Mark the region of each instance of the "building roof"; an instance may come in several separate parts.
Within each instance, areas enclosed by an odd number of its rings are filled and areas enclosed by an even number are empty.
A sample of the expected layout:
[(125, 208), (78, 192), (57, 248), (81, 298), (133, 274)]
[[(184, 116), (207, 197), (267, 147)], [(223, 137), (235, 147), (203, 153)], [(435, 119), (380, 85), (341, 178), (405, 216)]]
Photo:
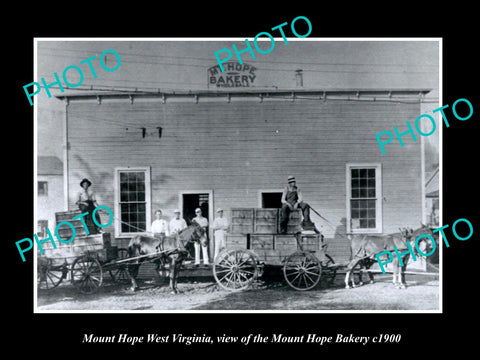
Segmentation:
[(432, 89), (420, 88), (403, 88), (381, 89), (371, 89), (367, 88), (361, 89), (332, 88), (328, 89), (312, 89), (300, 87), (290, 89), (245, 87), (246, 88), (229, 88), (202, 90), (183, 90), (172, 91), (152, 90), (130, 89), (126, 90), (112, 88), (108, 90), (83, 89), (82, 91), (68, 90), (64, 92), (55, 94), (58, 99), (96, 99), (100, 102), (102, 98), (110, 98), (117, 99), (126, 98), (133, 102), (133, 98), (162, 98), (164, 102), (171, 98), (193, 98), (196, 102), (200, 98), (215, 98), (248, 97), (255, 96), (263, 98), (282, 98), (287, 99), (307, 97), (319, 100), (336, 99), (366, 101), (388, 101), (417, 100), (419, 103), (425, 95), (429, 93)]
[(63, 164), (61, 160), (55, 156), (38, 156), (37, 161), (37, 174), (42, 175), (63, 175)]

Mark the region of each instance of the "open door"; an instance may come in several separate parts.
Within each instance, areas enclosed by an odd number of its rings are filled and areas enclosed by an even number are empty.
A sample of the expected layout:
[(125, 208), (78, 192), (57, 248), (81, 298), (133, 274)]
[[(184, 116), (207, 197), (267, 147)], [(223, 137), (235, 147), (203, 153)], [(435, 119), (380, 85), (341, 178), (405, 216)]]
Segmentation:
[[(196, 208), (201, 208), (203, 217), (207, 218), (209, 225), (213, 222), (213, 206), (212, 191), (189, 191), (187, 192), (181, 192), (180, 199), (181, 204), (180, 207), (182, 211), (183, 217), (188, 225), (191, 225), (192, 219), (196, 216), (195, 211)], [(213, 258), (214, 245), (212, 233), (209, 226), (207, 233), (208, 233), (208, 237), (209, 259), (211, 263)], [(194, 249), (192, 245), (189, 253), (194, 257)]]
[(262, 192), (261, 195), (261, 207), (264, 208), (281, 208), (282, 204), (281, 205), (282, 192)]

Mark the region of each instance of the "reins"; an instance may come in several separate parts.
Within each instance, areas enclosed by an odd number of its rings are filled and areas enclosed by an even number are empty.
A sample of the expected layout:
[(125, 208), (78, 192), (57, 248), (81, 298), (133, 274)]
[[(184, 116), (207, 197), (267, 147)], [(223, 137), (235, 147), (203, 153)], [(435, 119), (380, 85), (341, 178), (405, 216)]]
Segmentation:
[(331, 227), (334, 231), (334, 235), (336, 234), (345, 239), (350, 241), (351, 240), (347, 238), (349, 237), (343, 235), (337, 231), (335, 226), (311, 206), (309, 204), (310, 209), (316, 214), (323, 220), (327, 223), (327, 225)]

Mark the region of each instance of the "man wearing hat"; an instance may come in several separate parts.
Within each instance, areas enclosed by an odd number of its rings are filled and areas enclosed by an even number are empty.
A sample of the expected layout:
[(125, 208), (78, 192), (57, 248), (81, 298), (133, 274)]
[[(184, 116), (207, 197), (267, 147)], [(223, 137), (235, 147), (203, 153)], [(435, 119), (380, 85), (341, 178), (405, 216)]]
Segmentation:
[[(82, 189), (78, 194), (76, 203), (79, 207), (82, 213), (88, 212), (88, 215), (84, 217), (85, 223), (88, 229), (90, 234), (100, 233), (101, 231), (100, 227), (95, 224), (93, 220), (92, 215), (94, 210), (98, 205), (95, 194), (90, 188), (92, 182), (86, 178), (81, 180), (80, 185)], [(95, 220), (97, 224), (101, 224), (100, 217), (98, 211), (95, 214)]]
[(227, 218), (223, 217), (223, 209), (219, 208), (215, 212), (219, 215), (215, 219), (213, 223), (212, 228), (214, 230), (215, 248), (214, 257), (216, 257), (220, 251), (222, 249), (226, 247), (225, 240), (225, 235), (228, 230), (229, 226), (229, 222), (228, 222)]
[(180, 216), (180, 212), (179, 208), (174, 210), (175, 217), (170, 221), (169, 226), (170, 231), (171, 235), (177, 234), (179, 232), (187, 227), (186, 221), (182, 218)]
[[(209, 263), (208, 249), (207, 245), (208, 238), (204, 238), (205, 241), (200, 241), (200, 243), (196, 242), (194, 243), (195, 255), (195, 265), (200, 265), (200, 247), (201, 247), (203, 258), (204, 265), (208, 265)], [(206, 234), (208, 234), (208, 219), (202, 216), (202, 211), (200, 208), (196, 208), (195, 211), (196, 216), (191, 220), (196, 222), (199, 225), (204, 228)], [(202, 245), (199, 244), (202, 243)]]
[(299, 208), (302, 210), (303, 218), (303, 225), (312, 226), (310, 218), (310, 208), (308, 204), (303, 202), (301, 190), (296, 186), (296, 181), (294, 176), (289, 176), (287, 186), (283, 192), (281, 200), (282, 205), (281, 212), (280, 233), (287, 233), (287, 228), (289, 217), (290, 211)]

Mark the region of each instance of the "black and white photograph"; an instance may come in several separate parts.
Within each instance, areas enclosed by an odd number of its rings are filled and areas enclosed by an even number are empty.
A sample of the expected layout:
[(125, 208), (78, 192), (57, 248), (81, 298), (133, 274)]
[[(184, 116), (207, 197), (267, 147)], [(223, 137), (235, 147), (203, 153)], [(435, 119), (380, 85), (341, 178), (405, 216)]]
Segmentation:
[(145, 358), (154, 356), (214, 358), (356, 357), (430, 357), (457, 350), (470, 353), (476, 343), (475, 319), (478, 243), (476, 154), (478, 113), (475, 11), (465, 4), (444, 5), (351, 3), (225, 3), (133, 4), (22, 4), (23, 11), (7, 12), (13, 22), (4, 21), (4, 74), (3, 166), (4, 238), (2, 277), (7, 351), (21, 357), (30, 347), (36, 357), (86, 357)]
[[(442, 310), (440, 258), (438, 241), (440, 172), (439, 114), (441, 89), (441, 39), (287, 38), (243, 39), (36, 39), (37, 78), (44, 86), (31, 85), (28, 99), (36, 102), (37, 145), (36, 172), (37, 179), (36, 214), (40, 243), (36, 248), (36, 312), (258, 311), (335, 311), (438, 311)], [(468, 104), (458, 104), (458, 114), (468, 116)]]

